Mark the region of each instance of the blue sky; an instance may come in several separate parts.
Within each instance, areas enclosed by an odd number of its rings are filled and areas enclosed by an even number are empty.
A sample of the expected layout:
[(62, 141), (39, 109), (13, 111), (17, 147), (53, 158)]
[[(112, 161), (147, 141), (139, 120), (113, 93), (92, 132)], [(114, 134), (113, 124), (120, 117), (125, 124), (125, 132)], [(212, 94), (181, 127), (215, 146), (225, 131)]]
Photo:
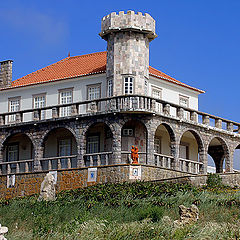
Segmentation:
[(106, 42), (99, 37), (101, 18), (112, 11), (131, 10), (147, 12), (153, 16), (157, 22), (156, 31), (159, 37), (150, 44), (150, 64), (154, 67), (163, 71), (181, 81), (204, 90), (207, 92), (200, 96), (199, 109), (231, 120), (240, 121), (240, 113), (238, 107), (240, 84), (239, 58), (240, 54), (240, 0), (234, 0), (167, 0), (146, 1), (138, 0), (105, 1), (49, 0), (34, 1), (28, 0), (1, 1), (0, 16), (1, 27), (0, 50), (0, 60), (14, 59), (13, 80), (66, 57), (69, 51), (72, 55), (78, 55), (106, 50)]

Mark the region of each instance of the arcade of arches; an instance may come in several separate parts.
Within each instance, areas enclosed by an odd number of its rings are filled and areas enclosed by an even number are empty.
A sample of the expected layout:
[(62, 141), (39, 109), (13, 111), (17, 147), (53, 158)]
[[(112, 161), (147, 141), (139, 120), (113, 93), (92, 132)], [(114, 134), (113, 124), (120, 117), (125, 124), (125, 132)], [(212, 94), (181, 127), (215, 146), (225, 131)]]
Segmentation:
[(61, 126), (50, 129), (43, 134), (41, 139), (36, 139), (31, 135), (27, 133), (14, 133), (7, 136), (1, 143), (0, 160), (1, 172), (6, 173), (10, 171), (10, 173), (18, 172), (33, 171), (75, 168), (89, 166), (109, 165), (121, 163), (131, 163), (130, 152), (132, 145), (139, 147), (139, 164), (153, 165), (161, 167), (193, 173), (207, 173), (208, 154), (213, 160), (213, 167), (215, 172), (232, 171), (237, 164), (233, 164), (233, 156), (240, 156), (240, 154), (233, 153), (240, 151), (240, 144), (233, 147), (220, 137), (215, 137), (208, 139), (200, 133), (193, 129), (189, 129), (178, 131), (172, 126), (167, 123), (154, 124), (155, 128), (151, 126), (151, 132), (148, 121), (134, 120), (128, 120), (113, 124), (103, 122), (96, 122), (88, 125), (82, 135), (73, 128)]

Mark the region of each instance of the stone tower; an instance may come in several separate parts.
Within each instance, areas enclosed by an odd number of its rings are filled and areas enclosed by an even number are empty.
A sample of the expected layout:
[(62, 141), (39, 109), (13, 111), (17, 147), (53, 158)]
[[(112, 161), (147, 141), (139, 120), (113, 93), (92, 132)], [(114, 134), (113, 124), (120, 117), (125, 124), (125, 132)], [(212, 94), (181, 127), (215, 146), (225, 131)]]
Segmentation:
[(11, 85), (12, 77), (12, 62), (14, 61), (10, 60), (8, 60), (0, 62), (0, 88), (5, 88), (10, 86)]
[(131, 94), (138, 94), (145, 95), (148, 87), (149, 73), (149, 42), (157, 37), (155, 33), (155, 21), (149, 14), (145, 13), (144, 15), (139, 11), (136, 15), (134, 11), (128, 11), (127, 13), (121, 12), (118, 14), (114, 12), (102, 18), (101, 32), (100, 36), (107, 41), (107, 59), (106, 74), (109, 87), (112, 86), (112, 95)]

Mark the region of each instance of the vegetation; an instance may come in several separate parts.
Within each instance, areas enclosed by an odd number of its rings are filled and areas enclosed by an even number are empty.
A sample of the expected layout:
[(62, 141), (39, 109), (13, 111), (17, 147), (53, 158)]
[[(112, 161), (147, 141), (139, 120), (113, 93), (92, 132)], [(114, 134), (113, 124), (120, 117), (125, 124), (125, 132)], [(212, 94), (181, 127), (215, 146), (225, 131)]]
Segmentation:
[[(142, 182), (98, 185), (82, 189), (62, 192), (58, 194), (56, 202), (38, 202), (36, 196), (22, 198), (6, 201), (2, 200), (0, 203), (0, 223), (9, 228), (9, 232), (6, 236), (9, 240), (16, 239), (72, 239), (107, 239), (111, 240), (120, 239), (234, 239), (240, 239), (240, 191), (236, 188), (231, 188), (224, 186), (218, 184), (214, 185), (212, 180), (210, 179), (207, 186), (202, 188), (197, 188), (187, 184), (175, 184), (155, 182)], [(200, 210), (200, 218), (198, 222), (194, 224), (181, 227), (176, 226), (173, 222), (179, 218), (178, 210), (178, 206), (182, 204), (189, 207), (192, 203), (196, 204)], [(210, 178), (214, 178), (211, 174)]]

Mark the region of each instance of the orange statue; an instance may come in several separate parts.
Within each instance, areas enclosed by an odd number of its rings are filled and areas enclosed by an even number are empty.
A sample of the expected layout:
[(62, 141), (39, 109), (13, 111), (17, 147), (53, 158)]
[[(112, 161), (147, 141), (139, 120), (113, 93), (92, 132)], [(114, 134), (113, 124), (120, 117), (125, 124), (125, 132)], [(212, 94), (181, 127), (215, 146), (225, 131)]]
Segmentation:
[(131, 153), (132, 164), (138, 164), (138, 160), (139, 156), (138, 152), (138, 150), (139, 152), (138, 147), (136, 147), (132, 146)]

